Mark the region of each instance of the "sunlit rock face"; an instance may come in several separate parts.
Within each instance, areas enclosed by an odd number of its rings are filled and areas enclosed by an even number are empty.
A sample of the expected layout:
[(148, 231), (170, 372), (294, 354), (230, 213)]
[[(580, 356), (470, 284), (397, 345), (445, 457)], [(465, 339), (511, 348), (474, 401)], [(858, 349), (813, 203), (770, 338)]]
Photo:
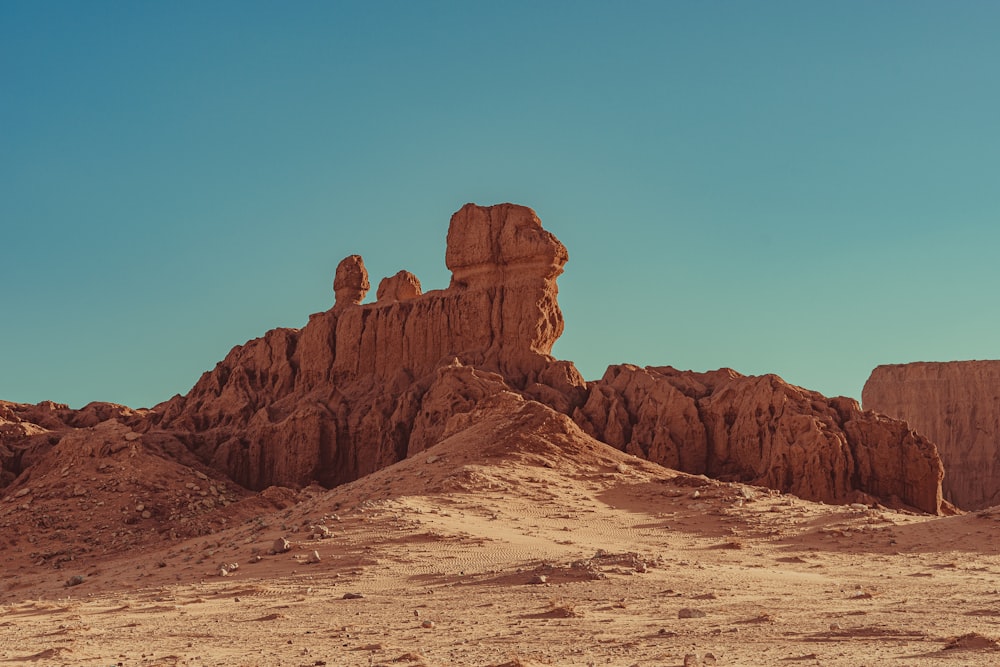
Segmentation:
[(934, 445), (899, 421), (861, 410), (852, 398), (832, 398), (788, 384), (776, 375), (748, 377), (727, 369), (704, 373), (678, 371), (669, 367), (640, 367), (626, 365), (610, 367), (601, 381), (591, 384), (587, 402), (574, 412), (574, 418), (591, 435), (628, 452), (681, 471), (780, 489), (808, 499), (839, 503), (875, 500), (937, 514), (942, 510), (941, 484), (942, 464)]
[(862, 400), (865, 407), (905, 421), (914, 429), (934, 442), (938, 447), (945, 469), (943, 488), (944, 497), (962, 509), (971, 510), (1000, 505), (1000, 361), (958, 361), (954, 362), (924, 362), (879, 366), (872, 373), (863, 390)]
[(478, 398), (508, 388), (543, 401), (565, 413), (583, 401), (586, 384), (571, 363), (555, 360), (548, 354), (563, 329), (563, 318), (558, 306), (556, 281), (569, 257), (564, 246), (543, 227), (532, 209), (511, 204), (484, 207), (468, 204), (454, 214), (449, 225), (446, 262), (453, 274), (449, 288), (422, 293), (418, 278), (405, 270), (381, 281), (376, 303), (360, 305), (370, 285), (362, 257), (351, 255), (338, 264), (334, 281), (335, 303), (331, 310), (313, 315), (303, 330), (278, 329), (234, 349), (214, 370), (206, 373), (187, 396), (177, 397), (158, 408), (157, 428), (184, 431), (197, 454), (253, 489), (275, 484), (302, 485), (314, 480), (329, 486), (354, 479), (431, 445), (450, 413), (473, 408)]
[(87, 428), (109, 420), (127, 425), (170, 457), (214, 469), (251, 490), (274, 485), (300, 487), (315, 481), (327, 487), (351, 481), (435, 446), (459, 423), (466, 423), (484, 402), (496, 407), (495, 396), (514, 395), (562, 420), (571, 419), (590, 435), (614, 447), (678, 470), (761, 485), (828, 502), (880, 502), (934, 513), (941, 512), (941, 462), (933, 445), (899, 421), (861, 411), (853, 400), (827, 397), (789, 384), (774, 375), (747, 377), (728, 369), (705, 373), (684, 372), (667, 367), (612, 366), (599, 381), (586, 383), (571, 362), (558, 360), (549, 353), (564, 327), (556, 281), (569, 258), (565, 248), (529, 208), (511, 204), (483, 207), (468, 203), (452, 216), (447, 235), (446, 264), (452, 274), (448, 288), (424, 292), (417, 276), (404, 270), (380, 280), (375, 303), (363, 303), (371, 284), (362, 257), (350, 254), (335, 266), (331, 309), (312, 315), (303, 329), (278, 328), (235, 348), (187, 393), (145, 412), (98, 403), (79, 412), (17, 405), (0, 412), (0, 486), (23, 474), (62, 437), (49, 432)]

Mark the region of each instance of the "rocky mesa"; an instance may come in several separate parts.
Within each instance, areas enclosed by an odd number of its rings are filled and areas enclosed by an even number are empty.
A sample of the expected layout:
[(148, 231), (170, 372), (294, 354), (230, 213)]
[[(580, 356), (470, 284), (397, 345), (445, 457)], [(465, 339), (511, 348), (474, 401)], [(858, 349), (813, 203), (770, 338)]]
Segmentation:
[(943, 486), (944, 497), (962, 509), (975, 510), (1000, 504), (1000, 361), (956, 361), (952, 362), (924, 362), (878, 366), (864, 385), (862, 399), (865, 407), (905, 421), (913, 428), (930, 439), (937, 445), (946, 470)]
[[(776, 376), (747, 377), (727, 369), (706, 373), (683, 372), (667, 367), (612, 366), (601, 380), (587, 383), (571, 362), (552, 358), (551, 347), (564, 329), (556, 281), (569, 257), (565, 248), (529, 208), (511, 204), (482, 207), (470, 203), (451, 216), (445, 261), (453, 276), (447, 289), (424, 292), (418, 278), (405, 270), (381, 281), (374, 303), (363, 303), (371, 284), (362, 257), (353, 254), (341, 261), (334, 274), (334, 306), (312, 316), (302, 329), (279, 328), (234, 349), (189, 391), (147, 411), (107, 414), (151, 442), (178, 442), (199, 464), (251, 490), (274, 486), (302, 487), (315, 482), (328, 488), (352, 481), (434, 446), (487, 398), (509, 391), (574, 420), (585, 432), (608, 445), (680, 471), (757, 484), (826, 502), (877, 502), (940, 514), (942, 465), (935, 446), (900, 421), (862, 410), (853, 399), (827, 397), (786, 383)], [(49, 426), (21, 418), (1, 443), (5, 482), (16, 488), (31, 471), (27, 461), (43, 458), (58, 439), (47, 432), (75, 428), (72, 414)]]

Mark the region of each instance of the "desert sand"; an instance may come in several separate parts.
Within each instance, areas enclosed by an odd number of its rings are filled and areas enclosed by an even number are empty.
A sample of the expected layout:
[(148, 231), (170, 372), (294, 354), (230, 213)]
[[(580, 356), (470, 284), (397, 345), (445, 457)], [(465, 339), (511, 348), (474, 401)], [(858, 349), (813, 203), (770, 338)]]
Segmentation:
[[(216, 523), (228, 514), (233, 526), (201, 536), (175, 539), (161, 533), (137, 547), (36, 567), (24, 549), (5, 547), (0, 585), (0, 660), (9, 664), (74, 665), (985, 665), (1000, 661), (1000, 510), (942, 518), (876, 507), (823, 505), (771, 490), (678, 473), (592, 440), (533, 401), (505, 394), (502, 417), (496, 409), (422, 454), (330, 491), (313, 487), (277, 501), (288, 507), (241, 518), (241, 503), (216, 510)], [(289, 551), (274, 553), (275, 541), (287, 538)], [(68, 521), (87, 522), (67, 506)], [(22, 499), (7, 498), (5, 511)]]

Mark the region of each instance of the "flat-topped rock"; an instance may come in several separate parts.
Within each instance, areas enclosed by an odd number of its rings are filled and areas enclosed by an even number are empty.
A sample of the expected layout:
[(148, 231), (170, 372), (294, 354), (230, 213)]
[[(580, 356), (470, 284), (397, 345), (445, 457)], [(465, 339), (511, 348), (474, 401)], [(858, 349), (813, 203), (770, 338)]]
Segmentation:
[(921, 362), (880, 366), (874, 369), (863, 390), (862, 399), (864, 407), (907, 422), (909, 426), (937, 444), (945, 469), (943, 488), (944, 497), (962, 509), (971, 510), (1000, 505), (1000, 361), (954, 361), (950, 362)]

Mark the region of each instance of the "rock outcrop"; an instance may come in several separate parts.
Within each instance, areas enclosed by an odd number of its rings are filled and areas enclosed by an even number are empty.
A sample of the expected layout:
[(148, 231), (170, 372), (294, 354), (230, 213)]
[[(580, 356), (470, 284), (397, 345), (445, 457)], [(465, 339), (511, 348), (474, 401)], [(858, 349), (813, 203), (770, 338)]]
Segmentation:
[[(611, 367), (601, 381), (586, 383), (571, 362), (553, 359), (551, 349), (564, 327), (556, 281), (568, 259), (566, 248), (542, 226), (532, 209), (510, 204), (484, 207), (468, 204), (451, 217), (445, 261), (453, 276), (447, 289), (424, 292), (417, 277), (404, 270), (380, 282), (375, 303), (363, 303), (371, 284), (361, 256), (351, 254), (335, 269), (333, 307), (311, 316), (303, 329), (279, 328), (234, 349), (187, 393), (140, 414), (113, 407), (90, 406), (78, 414), (53, 416), (40, 406), (35, 431), (12, 418), (0, 426), (1, 487), (30, 473), (24, 461), (37, 460), (60, 439), (47, 432), (46, 418), (61, 429), (110, 421), (125, 424), (147, 442), (182, 443), (186, 453), (245, 487), (258, 490), (274, 485), (300, 487), (316, 482), (329, 487), (352, 481), (438, 444), (454, 424), (475, 414), (476, 407), (502, 394), (542, 405), (565, 421), (572, 419), (594, 438), (630, 453), (682, 471), (768, 486), (808, 498), (836, 502), (877, 501), (941, 512), (941, 464), (934, 447), (900, 422), (862, 411), (849, 399), (831, 399), (788, 384), (775, 376), (747, 377), (726, 369), (709, 373), (680, 372), (670, 368)], [(14, 418), (29, 407), (6, 408)]]
[(256, 508), (261, 504), (242, 488), (204, 465), (174, 436), (166, 432), (138, 433), (126, 423), (141, 424), (133, 411), (111, 404), (91, 404), (78, 411), (51, 402), (34, 406), (0, 403), (5, 425), (18, 424), (27, 435), (17, 436), (10, 427), (5, 429), (10, 437), (4, 445), (3, 470), (17, 478), (0, 485), (0, 529), (13, 546), (26, 534), (35, 534), (19, 547), (38, 565), (59, 567), (83, 554), (121, 553), (161, 539), (207, 534), (217, 531), (242, 513), (238, 504), (248, 499)]
[(144, 411), (137, 411), (117, 404), (102, 402), (91, 403), (79, 410), (70, 409), (67, 405), (46, 401), (34, 405), (0, 401), (0, 488), (5, 487), (36, 463), (66, 435), (76, 430), (87, 429), (110, 420), (125, 424), (134, 424), (141, 421)]
[(335, 295), (335, 307), (344, 307), (360, 304), (363, 300), (370, 288), (367, 270), (364, 265), (362, 257), (358, 255), (351, 255), (342, 260), (337, 267), (333, 287)]
[(157, 407), (156, 427), (181, 432), (197, 454), (251, 489), (276, 484), (299, 486), (314, 480), (329, 486), (350, 481), (399, 460), (431, 444), (435, 416), (459, 406), (471, 409), (468, 396), (482, 396), (476, 382), (480, 374), (496, 387), (509, 387), (568, 412), (583, 400), (586, 384), (571, 363), (558, 361), (549, 354), (564, 325), (558, 305), (556, 280), (569, 256), (560, 242), (543, 228), (531, 208), (507, 204), (485, 208), (469, 204), (452, 216), (445, 262), (454, 274), (448, 289), (421, 293), (418, 279), (407, 271), (382, 281), (376, 304), (359, 305), (370, 285), (362, 258), (350, 255), (336, 269), (334, 308), (312, 316), (303, 330), (279, 329), (235, 349), (212, 371), (204, 375), (189, 394)]
[(958, 362), (925, 362), (878, 366), (872, 373), (863, 390), (862, 400), (865, 407), (904, 421), (937, 445), (945, 468), (943, 491), (945, 498), (962, 509), (973, 510), (1000, 505), (1000, 361), (962, 361)]
[(899, 422), (860, 409), (853, 399), (829, 397), (788, 384), (775, 375), (747, 377), (728, 369), (705, 373), (681, 372), (669, 367), (638, 367), (626, 365), (610, 367), (602, 379), (592, 384), (588, 401), (573, 414), (588, 434), (630, 453), (687, 473), (703, 474), (725, 481), (737, 481), (784, 490), (804, 498), (841, 503), (877, 498), (890, 504), (911, 506), (930, 513), (940, 513), (942, 465), (934, 445)]
[(403, 301), (415, 298), (422, 294), (421, 284), (416, 276), (408, 271), (402, 270), (393, 276), (385, 278), (380, 282), (377, 292), (377, 302), (382, 304), (397, 301)]

